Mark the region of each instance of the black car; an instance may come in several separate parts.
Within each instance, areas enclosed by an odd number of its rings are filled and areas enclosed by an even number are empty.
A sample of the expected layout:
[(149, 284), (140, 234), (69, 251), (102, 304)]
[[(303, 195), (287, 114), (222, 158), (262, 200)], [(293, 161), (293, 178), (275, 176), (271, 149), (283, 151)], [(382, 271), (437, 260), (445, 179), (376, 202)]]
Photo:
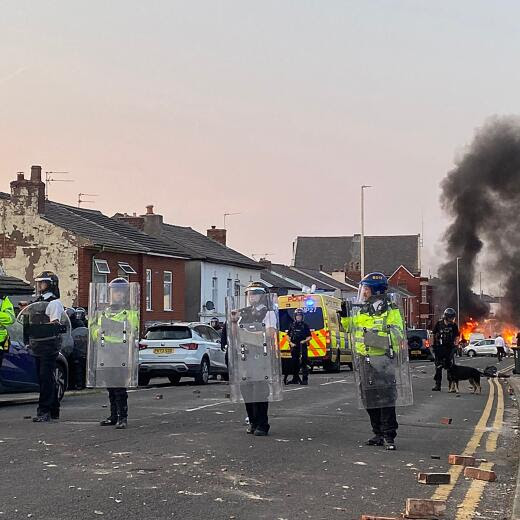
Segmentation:
[(429, 334), (427, 329), (408, 329), (407, 334), (408, 347), (409, 355), (409, 359), (426, 359), (433, 361), (434, 359), (433, 354), (430, 348)]

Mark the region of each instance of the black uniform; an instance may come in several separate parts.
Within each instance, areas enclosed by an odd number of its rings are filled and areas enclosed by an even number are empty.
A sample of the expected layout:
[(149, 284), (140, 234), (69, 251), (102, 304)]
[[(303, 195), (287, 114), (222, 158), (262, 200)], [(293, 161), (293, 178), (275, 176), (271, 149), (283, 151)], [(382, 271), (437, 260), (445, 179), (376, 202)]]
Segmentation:
[[(37, 417), (43, 417), (50, 416), (51, 419), (59, 419), (60, 411), (60, 404), (58, 396), (58, 386), (55, 378), (56, 368), (56, 364), (61, 345), (61, 340), (59, 326), (54, 326), (55, 330), (55, 334), (44, 341), (40, 340), (35, 340), (32, 336), (29, 328), (29, 346), (35, 359), (38, 378), (40, 389), (38, 406), (37, 411)], [(39, 297), (36, 301), (45, 302), (51, 302), (59, 299), (47, 292), (45, 295)], [(51, 323), (48, 327), (52, 327)]]
[(310, 327), (303, 321), (294, 321), (291, 325), (288, 332), (289, 340), (295, 345), (291, 347), (292, 369), (293, 378), (292, 382), (300, 382), (299, 372), (301, 368), (304, 383), (306, 383), (308, 379), (308, 347), (307, 343), (303, 343), (305, 339), (309, 338), (311, 335)]
[(435, 365), (436, 369), (434, 379), (437, 388), (441, 388), (442, 378), (442, 371), (451, 367), (456, 350), (455, 342), (460, 333), (456, 323), (446, 322), (443, 318), (435, 324), (433, 331), (434, 339), (433, 350), (435, 358)]

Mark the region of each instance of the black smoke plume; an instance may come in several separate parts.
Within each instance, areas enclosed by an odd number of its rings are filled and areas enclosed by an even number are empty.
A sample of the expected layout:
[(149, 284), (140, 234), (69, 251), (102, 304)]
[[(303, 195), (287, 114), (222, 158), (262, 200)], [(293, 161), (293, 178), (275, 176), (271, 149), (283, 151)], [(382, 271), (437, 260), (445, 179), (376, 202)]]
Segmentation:
[(500, 283), (503, 290), (502, 309), (500, 318), (516, 325), (520, 325), (520, 117), (492, 117), (476, 132), (473, 142), (455, 167), (442, 182), (441, 205), (454, 218), (445, 235), (448, 259), (439, 270), (442, 287), (441, 292), (446, 300), (446, 304), (456, 308), (456, 258), (459, 256), (461, 321), (471, 317), (477, 320), (488, 316), (489, 308), (472, 290), (476, 275), (476, 263), (478, 257), (485, 262), (488, 270), (485, 274), (486, 279)]

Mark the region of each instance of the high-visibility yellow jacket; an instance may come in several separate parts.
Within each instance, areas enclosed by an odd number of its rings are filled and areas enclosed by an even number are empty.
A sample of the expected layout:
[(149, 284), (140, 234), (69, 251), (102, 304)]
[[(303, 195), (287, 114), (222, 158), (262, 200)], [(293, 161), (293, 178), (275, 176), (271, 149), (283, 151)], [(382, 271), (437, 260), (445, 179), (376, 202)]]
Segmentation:
[(15, 320), (15, 315), (13, 306), (8, 297), (6, 296), (1, 300), (0, 311), (0, 350), (8, 350), (8, 332), (6, 327), (13, 324)]
[(396, 353), (399, 349), (399, 345), (403, 338), (404, 330), (403, 320), (399, 308), (391, 305), (384, 312), (372, 314), (363, 310), (354, 316), (344, 317), (341, 319), (343, 327), (350, 333), (356, 352), (362, 356), (380, 356), (385, 355), (388, 349), (374, 347), (370, 347), (368, 352), (365, 345), (364, 338), (365, 331), (376, 331), (379, 336), (390, 337), (392, 348)]
[[(119, 322), (123, 322), (126, 320), (131, 326), (133, 331), (138, 331), (139, 327), (139, 315), (138, 311), (132, 310), (122, 310), (115, 312), (108, 311), (103, 314), (99, 314), (98, 319), (92, 323), (89, 322), (89, 329), (91, 329), (91, 335), (94, 340), (98, 339), (102, 321), (102, 318)], [(105, 343), (120, 343), (122, 338), (107, 335), (105, 335), (104, 338)], [(138, 338), (138, 332), (134, 335)]]

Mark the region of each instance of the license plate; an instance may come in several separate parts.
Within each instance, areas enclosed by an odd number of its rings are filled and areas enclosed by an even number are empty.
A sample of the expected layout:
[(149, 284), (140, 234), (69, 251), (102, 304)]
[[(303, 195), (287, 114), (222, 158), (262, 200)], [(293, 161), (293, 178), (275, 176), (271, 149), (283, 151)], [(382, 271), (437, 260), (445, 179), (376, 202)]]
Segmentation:
[(174, 349), (172, 348), (154, 348), (153, 351), (154, 354), (172, 354), (174, 351)]
[(419, 350), (412, 350), (411, 353), (413, 355), (420, 355), (423, 353)]

